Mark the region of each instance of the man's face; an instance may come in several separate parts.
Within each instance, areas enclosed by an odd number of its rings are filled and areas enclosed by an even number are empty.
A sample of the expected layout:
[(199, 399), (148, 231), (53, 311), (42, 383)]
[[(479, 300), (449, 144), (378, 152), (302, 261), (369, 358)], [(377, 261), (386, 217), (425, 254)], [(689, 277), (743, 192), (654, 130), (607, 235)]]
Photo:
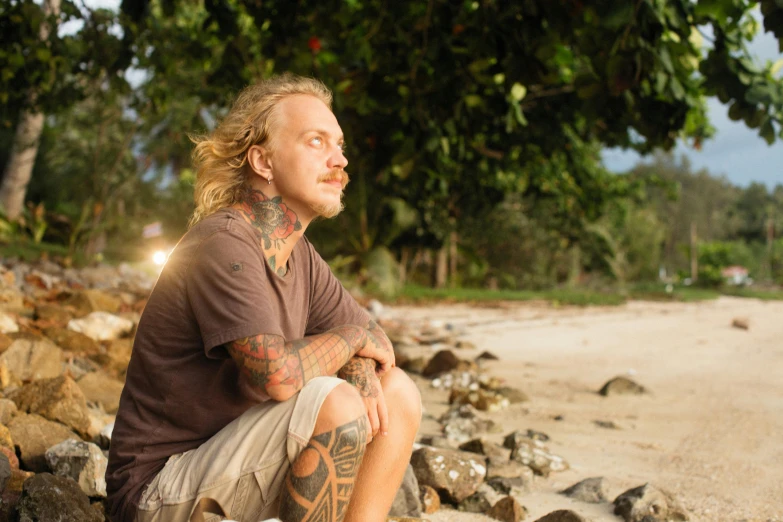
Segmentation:
[(310, 220), (318, 216), (332, 217), (338, 214), (342, 208), (341, 199), (348, 177), (344, 170), (348, 163), (343, 153), (343, 133), (334, 115), (322, 101), (310, 95), (297, 95), (284, 98), (277, 108), (276, 120), (272, 129), (273, 151), (270, 159), (275, 188), (287, 205), (298, 213), (300, 218)]

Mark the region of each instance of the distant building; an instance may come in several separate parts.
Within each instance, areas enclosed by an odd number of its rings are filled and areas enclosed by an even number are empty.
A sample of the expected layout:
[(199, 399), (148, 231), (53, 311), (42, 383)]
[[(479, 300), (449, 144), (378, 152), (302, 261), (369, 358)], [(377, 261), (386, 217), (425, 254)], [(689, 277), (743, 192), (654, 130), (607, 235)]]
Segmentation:
[(748, 270), (744, 267), (737, 265), (726, 267), (721, 270), (721, 274), (726, 283), (734, 285), (747, 285), (751, 283)]

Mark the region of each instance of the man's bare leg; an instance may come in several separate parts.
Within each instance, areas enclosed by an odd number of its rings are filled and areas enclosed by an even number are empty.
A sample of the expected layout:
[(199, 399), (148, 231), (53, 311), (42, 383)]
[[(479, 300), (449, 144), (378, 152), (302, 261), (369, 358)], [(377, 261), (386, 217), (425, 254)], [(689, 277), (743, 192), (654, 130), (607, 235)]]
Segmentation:
[(410, 460), (412, 448), (421, 418), (421, 398), (417, 387), (403, 371), (398, 368), (394, 368), (380, 379), (389, 414), (389, 430), (386, 436), (378, 434), (367, 447), (358, 474), (345, 522), (380, 522), (385, 521)]
[(285, 522), (340, 522), (344, 519), (364, 453), (368, 436), (368, 423), (364, 406), (356, 390), (347, 384), (340, 384), (329, 394), (321, 407), (312, 437), (307, 446), (293, 464), (286, 478), (286, 483), (282, 493), (279, 518)]

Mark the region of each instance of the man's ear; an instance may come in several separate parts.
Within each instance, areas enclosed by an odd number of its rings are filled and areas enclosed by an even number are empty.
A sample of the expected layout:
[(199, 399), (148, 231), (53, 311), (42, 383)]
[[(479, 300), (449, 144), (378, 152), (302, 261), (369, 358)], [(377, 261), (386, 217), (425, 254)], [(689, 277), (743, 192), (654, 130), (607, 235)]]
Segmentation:
[(268, 181), (272, 176), (272, 172), (271, 155), (267, 149), (259, 145), (252, 145), (247, 152), (247, 162), (253, 172)]

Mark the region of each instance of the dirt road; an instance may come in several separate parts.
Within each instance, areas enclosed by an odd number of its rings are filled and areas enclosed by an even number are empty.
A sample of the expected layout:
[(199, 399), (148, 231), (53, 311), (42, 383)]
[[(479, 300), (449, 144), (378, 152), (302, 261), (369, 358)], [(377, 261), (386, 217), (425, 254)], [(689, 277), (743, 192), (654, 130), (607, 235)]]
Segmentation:
[[(466, 327), (464, 338), (476, 344), (476, 350), (461, 350), (459, 355), (468, 359), (487, 349), (502, 359), (487, 365), (490, 373), (525, 391), (532, 400), (490, 416), (502, 424), (505, 431), (533, 428), (551, 436), (550, 449), (568, 460), (572, 469), (540, 480), (523, 500), (531, 521), (556, 509), (572, 509), (596, 522), (617, 521), (610, 504), (592, 505), (572, 501), (555, 492), (587, 477), (604, 476), (611, 500), (625, 490), (648, 482), (671, 491), (691, 513), (693, 521), (783, 521), (783, 302), (765, 302), (725, 297), (715, 301), (688, 304), (633, 302), (621, 307), (556, 308), (543, 304), (507, 304), (492, 308), (458, 305), (421, 308), (401, 307), (387, 311), (391, 316), (415, 321), (438, 320)], [(600, 397), (596, 392), (604, 382), (617, 375), (630, 376), (652, 392), (643, 396)], [(424, 385), (425, 409), (435, 416), (446, 409), (443, 394), (428, 391)], [(431, 517), (432, 522), (490, 520), (482, 515), (443, 512)], [(748, 317), (751, 328), (746, 331), (730, 326), (734, 317)], [(620, 429), (600, 428), (595, 421), (613, 421)], [(422, 430), (432, 430), (434, 423), (424, 423)], [(500, 441), (501, 435), (489, 436)]]

